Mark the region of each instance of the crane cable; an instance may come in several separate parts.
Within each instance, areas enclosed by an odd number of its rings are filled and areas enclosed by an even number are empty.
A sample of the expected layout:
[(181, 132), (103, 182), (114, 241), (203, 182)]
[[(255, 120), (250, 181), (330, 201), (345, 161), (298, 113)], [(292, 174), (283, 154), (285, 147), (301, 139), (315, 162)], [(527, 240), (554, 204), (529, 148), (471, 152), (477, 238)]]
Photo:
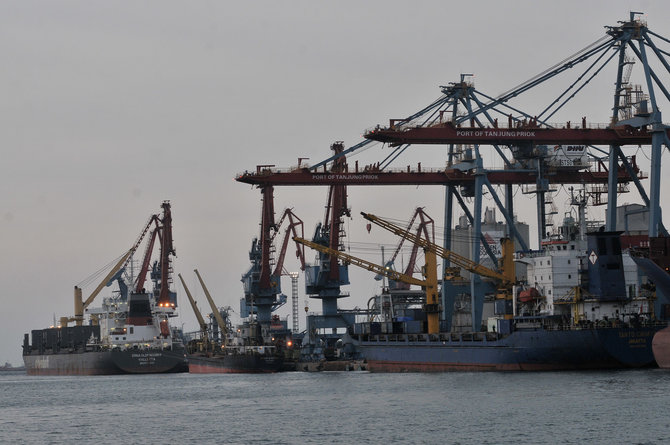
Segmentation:
[(83, 288), (91, 284), (95, 280), (99, 278), (103, 274), (109, 271), (121, 258), (127, 254), (127, 252), (120, 255), (81, 281), (81, 282), (77, 283), (77, 287)]

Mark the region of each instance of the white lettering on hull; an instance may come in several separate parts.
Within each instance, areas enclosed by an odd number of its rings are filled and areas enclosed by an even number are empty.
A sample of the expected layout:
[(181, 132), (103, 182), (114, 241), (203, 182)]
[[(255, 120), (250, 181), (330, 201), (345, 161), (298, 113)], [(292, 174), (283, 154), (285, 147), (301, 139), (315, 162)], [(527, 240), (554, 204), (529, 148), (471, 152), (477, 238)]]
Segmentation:
[(499, 130), (484, 129), (480, 130), (456, 130), (456, 137), (492, 137), (490, 138), (509, 137), (515, 138), (520, 137), (535, 137), (535, 131), (519, 131)]

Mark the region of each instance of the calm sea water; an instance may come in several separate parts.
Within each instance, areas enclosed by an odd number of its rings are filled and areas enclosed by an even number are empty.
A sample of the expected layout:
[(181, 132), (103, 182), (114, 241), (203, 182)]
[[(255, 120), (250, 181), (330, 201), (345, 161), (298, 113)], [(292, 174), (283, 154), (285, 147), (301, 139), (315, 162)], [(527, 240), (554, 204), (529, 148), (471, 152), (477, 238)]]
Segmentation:
[(483, 444), (670, 444), (670, 371), (655, 369), (605, 372), (513, 373), (374, 374), (363, 372), (291, 373), (267, 375), (149, 375), (81, 377), (30, 377), (20, 373), (0, 373), (0, 443), (48, 443), (133, 444), (166, 443), (269, 444), (380, 443)]

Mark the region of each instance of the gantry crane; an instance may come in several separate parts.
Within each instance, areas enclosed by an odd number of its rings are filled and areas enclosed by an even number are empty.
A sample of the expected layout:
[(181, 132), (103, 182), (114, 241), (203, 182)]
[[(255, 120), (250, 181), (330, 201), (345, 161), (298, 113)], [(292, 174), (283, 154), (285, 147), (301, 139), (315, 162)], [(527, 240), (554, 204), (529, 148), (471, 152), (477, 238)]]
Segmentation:
[[(607, 193), (606, 231), (615, 231), (617, 226), (617, 196), (622, 190), (620, 183), (632, 183), (648, 211), (649, 234), (652, 238), (668, 232), (662, 223), (660, 202), (662, 145), (670, 146), (670, 131), (661, 118), (661, 98), (670, 101), (670, 92), (659, 77), (659, 73), (670, 72), (669, 52), (657, 45), (670, 40), (652, 31), (637, 12), (630, 12), (630, 19), (606, 28), (606, 35), (548, 69), (495, 97), (475, 88), (474, 83), (465, 80), (473, 74), (461, 74), (461, 80), (441, 87), (442, 95), (426, 106), (403, 119), (392, 119), (386, 128), (380, 126), (365, 133), (365, 139), (309, 167), (301, 166), (300, 159), (297, 168), (281, 171), (269, 165), (258, 165), (255, 172), (245, 172), (236, 179), (263, 189), (271, 186), (314, 185), (382, 185), (437, 184), (445, 186), (444, 213), (444, 248), (450, 250), (454, 208), (459, 204), (466, 215), (475, 235), (472, 240), (473, 260), (479, 263), (483, 196), (487, 191), (504, 217), (510, 236), (518, 242), (521, 250), (528, 250), (528, 244), (515, 229), (513, 185), (530, 184), (528, 192), (536, 195), (537, 245), (541, 246), (547, 231), (547, 206), (551, 205), (552, 184), (602, 184), (598, 193)], [(602, 71), (611, 61), (618, 62), (611, 122), (598, 128), (582, 117), (557, 125), (550, 120)], [(432, 171), (415, 167), (394, 171), (389, 170), (392, 163), (409, 148), (425, 144), (447, 144), (446, 166)], [(536, 110), (523, 110), (513, 103), (515, 99), (556, 76), (584, 68), (552, 102)], [(630, 63), (626, 51), (632, 52), (643, 68), (648, 98), (641, 100), (635, 110), (622, 103), (621, 89), (626, 86)], [(544, 144), (583, 147), (598, 167), (598, 171), (588, 170), (583, 165), (557, 166), (547, 162), (550, 146)], [(381, 159), (370, 166), (359, 169), (358, 163), (343, 172), (337, 161), (372, 147), (376, 141), (386, 150)], [(649, 186), (643, 186), (641, 180), (646, 178), (635, 165), (635, 156), (625, 156), (622, 146), (651, 145)], [(491, 145), (505, 165), (503, 170), (486, 168), (479, 145)], [(482, 298), (474, 280), (471, 291), (474, 299)], [(463, 156), (462, 144), (473, 144), (469, 156)], [(629, 107), (625, 121), (618, 117), (622, 107)], [(481, 321), (481, 311), (473, 319), (473, 326)], [(504, 196), (499, 196), (498, 184), (504, 186)], [(446, 285), (443, 289), (443, 302), (448, 298)], [(472, 207), (465, 202), (468, 197), (474, 197)]]
[[(290, 209), (286, 209), (279, 224), (275, 224), (273, 186), (266, 186), (261, 188), (263, 194), (262, 217), (260, 238), (254, 238), (249, 255), (252, 264), (250, 268), (242, 277), (245, 297), (242, 301), (242, 313), (256, 313), (259, 323), (270, 324), (271, 312), (286, 301), (276, 298), (281, 292), (281, 275), (285, 274), (283, 266), (290, 233), (294, 236), (298, 235), (298, 226), (301, 234), (303, 233), (303, 223)], [(272, 261), (274, 241), (281, 228), (281, 224), (286, 218), (289, 222), (277, 264), (273, 266)], [(301, 262), (301, 267), (304, 271), (304, 256), (301, 249), (297, 247), (296, 254)]]
[[(347, 296), (341, 292), (341, 286), (349, 284), (347, 267), (338, 263), (337, 257), (331, 255), (328, 257), (320, 256), (316, 265), (310, 266), (306, 271), (306, 292), (311, 298), (320, 299), (322, 303), (322, 318), (310, 324), (314, 329), (346, 327), (349, 323), (344, 320), (338, 310), (338, 299)], [(343, 250), (344, 224), (343, 218), (350, 216), (350, 210), (347, 203), (347, 187), (343, 184), (331, 184), (329, 188), (323, 221), (317, 225), (312, 241), (336, 250)], [(332, 171), (338, 173), (345, 173), (348, 168), (345, 157), (339, 157), (332, 167)], [(344, 150), (343, 142), (339, 141), (331, 145), (331, 149), (335, 154)]]

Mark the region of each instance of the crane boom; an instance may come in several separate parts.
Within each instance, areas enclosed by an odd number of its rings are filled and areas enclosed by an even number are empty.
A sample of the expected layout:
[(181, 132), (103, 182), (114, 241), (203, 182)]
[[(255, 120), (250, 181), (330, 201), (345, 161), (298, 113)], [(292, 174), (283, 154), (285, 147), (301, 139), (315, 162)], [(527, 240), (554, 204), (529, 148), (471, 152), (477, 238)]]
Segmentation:
[(514, 271), (505, 270), (505, 273), (500, 273), (488, 268), (454, 252), (448, 250), (387, 221), (369, 213), (361, 212), (364, 218), (395, 234), (404, 238), (424, 248), (432, 251), (437, 255), (452, 262), (462, 268), (478, 275), (498, 280), (506, 284), (512, 284), (515, 280), (514, 275)]
[[(158, 222), (156, 222), (157, 226), (151, 231), (151, 235), (146, 247), (144, 257), (142, 261), (142, 265), (136, 281), (135, 288), (135, 292), (139, 293), (142, 292), (148, 271), (150, 266), (150, 262), (153, 250), (154, 245), (158, 231)], [(156, 218), (155, 221), (159, 221)]]
[[(406, 238), (402, 237), (398, 245), (391, 258), (387, 263), (394, 264), (395, 260), (400, 252)], [(408, 231), (410, 231), (414, 224), (414, 222), (416, 218), (419, 213), (419, 208), (417, 208), (410, 221), (406, 229)]]
[[(520, 127), (498, 128), (463, 127), (452, 122), (445, 122), (423, 127), (400, 125), (395, 125), (395, 120), (391, 121), (389, 127), (371, 130), (363, 136), (367, 139), (387, 143), (393, 146), (404, 144), (482, 144), (517, 145), (523, 143), (554, 145), (558, 144), (609, 145), (632, 145), (651, 144), (652, 132), (646, 129), (638, 129), (629, 125), (619, 125), (607, 128), (588, 128), (584, 117), (581, 128), (572, 128), (567, 122), (564, 128), (551, 128), (544, 126), (539, 126), (537, 122), (532, 122)], [(668, 129), (664, 130), (668, 134)]]
[(85, 301), (82, 301), (82, 290), (77, 286), (74, 287), (74, 317), (70, 318), (66, 317), (61, 317), (61, 323), (69, 321), (75, 321), (78, 327), (83, 324), (85, 310), (92, 302), (113, 276), (122, 268), (126, 261), (135, 251), (136, 247), (133, 247), (127, 251), (109, 272), (92, 293)]
[(389, 267), (384, 267), (356, 257), (347, 254), (341, 251), (327, 247), (317, 243), (311, 242), (301, 238), (294, 237), (294, 241), (308, 246), (320, 252), (325, 253), (336, 259), (341, 259), (349, 263), (365, 269), (385, 276), (392, 280), (422, 286), (426, 293), (424, 309), (427, 317), (428, 333), (435, 334), (439, 332), (439, 305), (437, 293), (437, 265), (435, 252), (429, 249), (424, 249), (426, 263), (422, 271), (425, 280), (419, 280), (413, 277), (393, 270)]
[(364, 269), (383, 275), (392, 280), (399, 281), (414, 285), (425, 286), (426, 282), (396, 271), (388, 267), (381, 266), (371, 262), (347, 254), (341, 251), (330, 248), (317, 243), (312, 242), (302, 238), (294, 237), (293, 240), (298, 243), (303, 244), (318, 251), (335, 257), (341, 259), (350, 264), (353, 264)]
[(213, 312), (215, 318), (223, 334), (224, 342), (227, 336), (228, 330), (226, 324), (211, 296), (206, 286), (197, 269), (193, 271), (196, 273), (196, 274), (205, 293), (207, 299)]
[[(67, 326), (68, 322), (73, 321), (79, 326), (83, 325), (84, 318), (84, 312), (100, 292), (119, 271), (124, 268), (131, 257), (138, 248), (152, 224), (159, 219), (157, 215), (151, 215), (133, 246), (129, 249), (113, 267), (88, 298), (84, 302), (81, 288), (77, 286), (74, 287), (74, 317), (61, 317), (60, 320), (63, 327)], [(170, 217), (169, 204), (166, 200), (162, 205), (165, 215), (164, 221), (167, 220), (170, 226)], [(170, 234), (170, 250), (168, 253), (174, 254), (174, 249), (171, 243), (171, 231)], [(162, 280), (167, 286), (167, 279)]]
[[(288, 216), (289, 220), (289, 224), (286, 229), (279, 255), (274, 271), (271, 275), (278, 277), (285, 274), (284, 271), (284, 262), (289, 240), (292, 232), (293, 236), (298, 236), (297, 227), (300, 226), (300, 231), (304, 236), (303, 221), (293, 213), (291, 209), (286, 209), (280, 221), (276, 226), (280, 228), (283, 221)], [(304, 247), (296, 243), (296, 255), (300, 261), (301, 265), (301, 270), (305, 270)], [(279, 233), (279, 229), (275, 233), (275, 235)]]
[(197, 306), (196, 302), (192, 296), (181, 274), (178, 274), (178, 276), (186, 293), (192, 308), (196, 317), (202, 333), (205, 339), (206, 337), (207, 325), (200, 311)]

